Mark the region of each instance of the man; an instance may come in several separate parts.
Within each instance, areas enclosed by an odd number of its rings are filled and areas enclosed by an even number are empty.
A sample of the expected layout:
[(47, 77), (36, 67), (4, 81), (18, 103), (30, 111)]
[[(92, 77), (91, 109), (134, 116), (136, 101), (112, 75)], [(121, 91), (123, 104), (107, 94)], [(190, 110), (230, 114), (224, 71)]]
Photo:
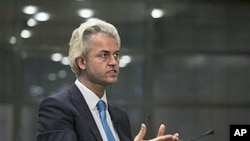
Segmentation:
[[(48, 97), (42, 101), (39, 109), (37, 141), (120, 141), (132, 141), (133, 139), (131, 135), (130, 123), (127, 113), (120, 107), (107, 100), (105, 88), (106, 86), (117, 82), (119, 71), (119, 61), (120, 39), (119, 35), (115, 27), (111, 24), (98, 19), (93, 19), (81, 24), (80, 27), (74, 30), (69, 45), (69, 60), (72, 71), (76, 74), (77, 78), (74, 84), (68, 89)], [(165, 126), (161, 125), (158, 132), (158, 136), (151, 141), (178, 141), (178, 134), (170, 135), (164, 135), (165, 130)], [(146, 133), (146, 128), (145, 124), (142, 124), (140, 131), (134, 139), (134, 141), (142, 141), (144, 136)], [(102, 106), (104, 107), (102, 111)]]

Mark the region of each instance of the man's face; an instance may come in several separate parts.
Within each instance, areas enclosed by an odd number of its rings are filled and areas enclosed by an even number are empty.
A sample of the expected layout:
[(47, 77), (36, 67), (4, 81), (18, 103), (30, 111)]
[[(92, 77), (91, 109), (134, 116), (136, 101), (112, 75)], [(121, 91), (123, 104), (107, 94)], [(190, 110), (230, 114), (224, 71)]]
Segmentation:
[(85, 62), (85, 67), (86, 67), (84, 75), (86, 79), (91, 82), (105, 86), (108, 84), (112, 84), (116, 82), (117, 82), (119, 71), (119, 50), (118, 45), (116, 39), (104, 34), (100, 33), (92, 35), (91, 34), (90, 40), (90, 44), (91, 48), (88, 53)]

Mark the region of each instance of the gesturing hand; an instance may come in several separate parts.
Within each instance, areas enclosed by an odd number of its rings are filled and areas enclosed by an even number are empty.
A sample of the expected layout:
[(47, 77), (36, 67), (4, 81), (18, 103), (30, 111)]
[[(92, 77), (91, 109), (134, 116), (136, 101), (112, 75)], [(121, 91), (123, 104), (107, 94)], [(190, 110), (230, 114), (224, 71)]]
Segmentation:
[[(154, 138), (146, 141), (150, 141), (178, 141), (179, 139), (179, 135), (180, 134), (176, 133), (172, 135), (173, 134), (168, 134), (164, 135), (165, 131), (165, 127), (166, 128), (164, 124), (161, 124), (158, 131), (157, 137)], [(146, 125), (142, 123), (141, 128), (137, 135), (135, 136), (134, 141), (145, 141), (147, 140), (145, 140), (143, 139), (146, 133)]]

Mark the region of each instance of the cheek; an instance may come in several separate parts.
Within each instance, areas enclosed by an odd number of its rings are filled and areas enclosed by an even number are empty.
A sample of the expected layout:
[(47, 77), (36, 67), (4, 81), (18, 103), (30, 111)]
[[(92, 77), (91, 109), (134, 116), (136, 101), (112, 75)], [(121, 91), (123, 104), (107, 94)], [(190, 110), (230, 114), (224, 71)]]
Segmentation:
[(92, 73), (100, 73), (104, 71), (105, 69), (104, 63), (99, 63), (97, 62), (93, 63), (89, 62), (86, 66), (87, 66), (87, 70), (91, 72)]

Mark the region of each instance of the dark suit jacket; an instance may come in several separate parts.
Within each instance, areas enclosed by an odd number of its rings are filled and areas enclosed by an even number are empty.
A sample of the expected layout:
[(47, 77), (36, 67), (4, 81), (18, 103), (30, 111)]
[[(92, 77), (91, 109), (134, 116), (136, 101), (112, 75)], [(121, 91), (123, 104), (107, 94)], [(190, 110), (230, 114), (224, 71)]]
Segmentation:
[[(74, 83), (69, 89), (63, 91), (53, 95), (46, 98), (41, 102), (39, 110), (38, 123), (37, 141), (102, 141), (102, 138), (94, 119), (91, 113), (85, 100), (80, 91)], [(131, 131), (129, 119), (127, 113), (119, 107), (108, 101), (108, 110), (110, 114), (114, 127), (118, 134), (120, 141), (132, 141)]]

